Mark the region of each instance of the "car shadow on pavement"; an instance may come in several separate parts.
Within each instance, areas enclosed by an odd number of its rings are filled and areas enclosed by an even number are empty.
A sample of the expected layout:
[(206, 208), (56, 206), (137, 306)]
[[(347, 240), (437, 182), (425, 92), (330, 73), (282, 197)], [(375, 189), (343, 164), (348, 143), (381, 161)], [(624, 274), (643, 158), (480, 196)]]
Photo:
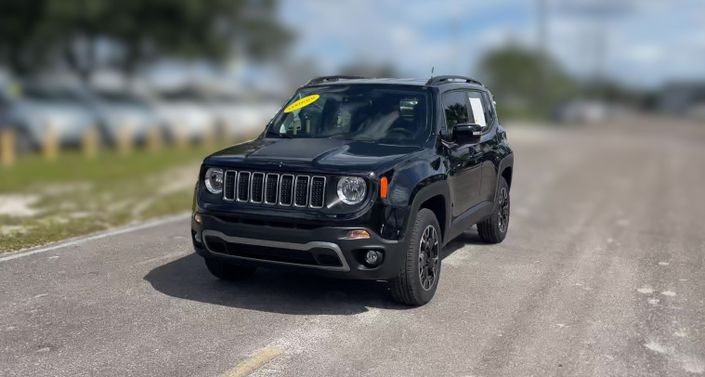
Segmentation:
[[(207, 270), (201, 257), (194, 253), (154, 268), (144, 278), (156, 290), (168, 296), (211, 304), (276, 313), (305, 315), (316, 314), (339, 315), (350, 315), (366, 312), (368, 307), (402, 310), (411, 308), (392, 301), (386, 282), (326, 278), (314, 275), (278, 269), (259, 268), (253, 278), (244, 281), (230, 282), (220, 280), (212, 276)], [(477, 240), (471, 235), (462, 235), (444, 248), (441, 257), (446, 258), (467, 243), (473, 243)]]
[(459, 249), (466, 245), (487, 245), (487, 243), (481, 240), (478, 233), (474, 229), (471, 231), (467, 231), (463, 233), (456, 238), (452, 240), (445, 247), (443, 253), (443, 258), (447, 257), (454, 252)]

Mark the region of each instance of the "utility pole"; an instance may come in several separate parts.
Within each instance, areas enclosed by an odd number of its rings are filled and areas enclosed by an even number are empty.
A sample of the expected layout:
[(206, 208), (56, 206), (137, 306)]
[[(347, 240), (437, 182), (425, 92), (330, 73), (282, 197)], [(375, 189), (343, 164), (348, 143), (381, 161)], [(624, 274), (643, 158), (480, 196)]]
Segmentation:
[[(454, 42), (451, 47), (453, 63), (454, 70), (459, 74), (467, 69), (467, 67), (461, 67), (461, 58), (460, 53), (463, 49), (457, 47), (459, 46), (463, 46), (462, 40), (461, 29), (461, 15), (459, 10), (456, 8), (451, 19), (450, 28), (451, 38)], [(452, 6), (457, 7), (457, 3)]]
[(607, 43), (606, 26), (607, 20), (596, 19), (595, 21), (594, 40), (594, 74), (593, 81), (595, 84), (595, 91), (594, 95), (600, 99), (604, 99), (606, 92), (606, 69)]
[(537, 101), (540, 109), (543, 110), (547, 101), (547, 82), (548, 74), (546, 65), (547, 65), (547, 12), (547, 0), (536, 0), (537, 12), (537, 52), (539, 59), (539, 65), (537, 75), (538, 79), (537, 92)]

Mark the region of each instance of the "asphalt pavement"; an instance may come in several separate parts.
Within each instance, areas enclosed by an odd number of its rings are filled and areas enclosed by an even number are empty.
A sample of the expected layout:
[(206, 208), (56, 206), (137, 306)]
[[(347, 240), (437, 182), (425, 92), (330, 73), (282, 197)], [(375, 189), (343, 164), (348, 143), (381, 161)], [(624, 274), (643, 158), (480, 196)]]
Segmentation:
[(393, 303), (383, 283), (336, 280), (273, 270), (260, 270), (252, 280), (238, 283), (219, 282), (208, 273), (200, 258), (191, 252), (187, 217), (182, 217), (29, 254), (0, 255), (0, 375), (5, 376), (270, 376), (691, 376), (705, 373), (705, 128), (666, 123), (627, 122), (592, 127), (556, 128), (516, 125), (508, 133), (516, 152), (509, 237), (500, 245), (483, 245), (473, 228), (445, 248), (440, 285), (431, 304), (411, 309)]

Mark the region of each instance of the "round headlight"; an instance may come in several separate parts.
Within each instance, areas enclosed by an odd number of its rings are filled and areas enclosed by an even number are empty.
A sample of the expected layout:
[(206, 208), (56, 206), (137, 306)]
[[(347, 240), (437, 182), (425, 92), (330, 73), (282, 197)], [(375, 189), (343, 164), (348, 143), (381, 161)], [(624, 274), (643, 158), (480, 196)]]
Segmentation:
[(216, 168), (210, 168), (206, 171), (204, 179), (205, 185), (208, 191), (214, 194), (218, 194), (222, 193), (223, 187), (223, 170)]
[(337, 193), (340, 200), (344, 203), (350, 205), (354, 205), (360, 203), (365, 198), (366, 188), (366, 183), (364, 179), (359, 177), (341, 177), (338, 182), (337, 187)]

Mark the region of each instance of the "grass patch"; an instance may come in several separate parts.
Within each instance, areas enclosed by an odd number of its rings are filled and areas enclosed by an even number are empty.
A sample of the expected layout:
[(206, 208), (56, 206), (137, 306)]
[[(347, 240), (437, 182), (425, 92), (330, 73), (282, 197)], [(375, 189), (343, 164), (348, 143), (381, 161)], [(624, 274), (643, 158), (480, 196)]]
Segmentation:
[(70, 151), (63, 153), (56, 161), (48, 161), (39, 155), (33, 155), (22, 158), (11, 168), (0, 168), (0, 193), (15, 192), (23, 192), (29, 188), (39, 184), (46, 185), (74, 182), (90, 182), (94, 184), (110, 184), (121, 181), (135, 179), (185, 163), (197, 161), (216, 149), (200, 148), (169, 149), (158, 152), (150, 152), (142, 150), (136, 151), (126, 156), (121, 155), (113, 151), (106, 151), (93, 158), (87, 158), (77, 151)]
[[(144, 150), (136, 150), (129, 155), (124, 156), (112, 151), (105, 151), (90, 160), (78, 152), (65, 152), (56, 161), (48, 161), (40, 156), (29, 156), (19, 159), (12, 168), (0, 168), (0, 209), (4, 198), (5, 211), (0, 212), (0, 251), (11, 251), (45, 244), (130, 223), (187, 211), (191, 208), (193, 189), (201, 159), (219, 148), (192, 147), (180, 149), (166, 149), (157, 153)], [(20, 203), (18, 196), (32, 199), (27, 200), (31, 215), (19, 216), (7, 207), (16, 208)]]

